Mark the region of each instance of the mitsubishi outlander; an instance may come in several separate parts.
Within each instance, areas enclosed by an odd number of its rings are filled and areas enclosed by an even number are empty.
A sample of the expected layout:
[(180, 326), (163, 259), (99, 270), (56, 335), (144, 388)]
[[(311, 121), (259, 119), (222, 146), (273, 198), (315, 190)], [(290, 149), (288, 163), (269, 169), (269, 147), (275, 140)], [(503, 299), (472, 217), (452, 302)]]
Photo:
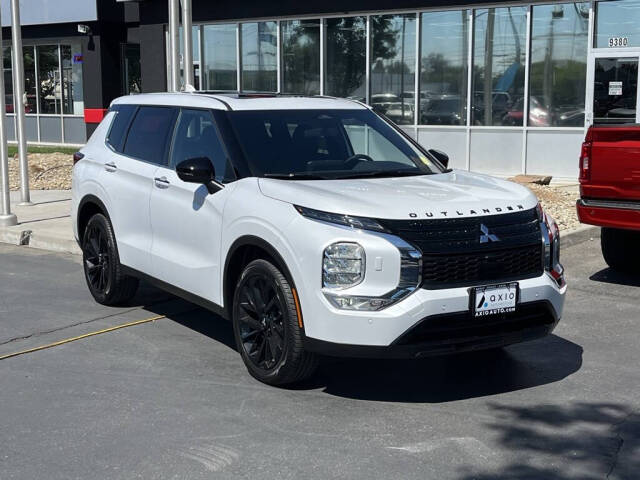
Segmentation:
[(213, 311), (232, 322), (237, 348), (251, 375), (264, 383), (280, 385), (299, 381), (313, 374), (319, 355), (360, 357), (411, 358), (499, 347), (545, 336), (553, 330), (562, 314), (566, 286), (559, 258), (559, 231), (553, 219), (543, 211), (534, 195), (525, 187), (484, 175), (449, 169), (447, 154), (423, 148), (394, 124), (362, 103), (334, 98), (267, 95), (236, 95), (201, 92), (126, 96), (115, 101), (87, 144), (73, 158), (73, 230), (82, 250), (86, 283), (96, 301), (109, 306), (131, 300), (141, 278)]

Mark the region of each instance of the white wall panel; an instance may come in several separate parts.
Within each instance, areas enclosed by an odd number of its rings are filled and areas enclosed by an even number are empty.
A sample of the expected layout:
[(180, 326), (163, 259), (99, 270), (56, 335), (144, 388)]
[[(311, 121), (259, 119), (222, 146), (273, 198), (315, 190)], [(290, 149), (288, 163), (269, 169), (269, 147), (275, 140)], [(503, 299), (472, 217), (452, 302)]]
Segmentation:
[(516, 175), (522, 172), (522, 146), (523, 134), (521, 130), (491, 129), (477, 129), (471, 131), (471, 143), (470, 170), (476, 172), (492, 174), (504, 176)]
[(578, 162), (581, 146), (585, 133), (581, 130), (575, 132), (569, 131), (541, 131), (529, 130), (527, 142), (527, 174), (551, 175), (558, 178), (577, 180), (578, 174)]
[(418, 142), (427, 149), (435, 149), (440, 150), (448, 154), (450, 159), (449, 168), (466, 169), (466, 129), (418, 129)]

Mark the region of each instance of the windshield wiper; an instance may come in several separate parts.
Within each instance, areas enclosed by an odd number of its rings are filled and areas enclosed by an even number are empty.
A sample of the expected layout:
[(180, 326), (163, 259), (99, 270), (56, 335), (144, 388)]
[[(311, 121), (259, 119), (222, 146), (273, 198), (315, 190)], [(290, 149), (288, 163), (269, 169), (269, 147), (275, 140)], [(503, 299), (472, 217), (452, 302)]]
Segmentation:
[(364, 178), (389, 177), (412, 176), (419, 176), (426, 175), (430, 174), (425, 172), (421, 171), (408, 170), (404, 169), (402, 170), (392, 170), (370, 171), (366, 171), (343, 175), (335, 177), (335, 179), (345, 179)]
[(268, 178), (276, 179), (293, 180), (326, 180), (330, 178), (316, 174), (304, 173), (267, 173), (262, 176)]

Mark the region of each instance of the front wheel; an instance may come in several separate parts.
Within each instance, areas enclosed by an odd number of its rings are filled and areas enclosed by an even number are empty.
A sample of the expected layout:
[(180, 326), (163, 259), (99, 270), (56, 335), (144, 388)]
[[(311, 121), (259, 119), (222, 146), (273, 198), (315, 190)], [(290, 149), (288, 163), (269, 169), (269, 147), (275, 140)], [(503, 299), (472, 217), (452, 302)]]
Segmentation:
[(318, 364), (317, 356), (303, 349), (303, 333), (293, 289), (282, 273), (267, 260), (257, 259), (248, 264), (242, 273), (235, 290), (233, 305), (233, 327), (237, 347), (250, 374), (263, 383), (274, 385), (283, 385), (298, 382), (312, 376)]
[(605, 261), (612, 269), (627, 273), (640, 273), (640, 232), (635, 231), (607, 228), (603, 228), (601, 234), (601, 243), (602, 251)]

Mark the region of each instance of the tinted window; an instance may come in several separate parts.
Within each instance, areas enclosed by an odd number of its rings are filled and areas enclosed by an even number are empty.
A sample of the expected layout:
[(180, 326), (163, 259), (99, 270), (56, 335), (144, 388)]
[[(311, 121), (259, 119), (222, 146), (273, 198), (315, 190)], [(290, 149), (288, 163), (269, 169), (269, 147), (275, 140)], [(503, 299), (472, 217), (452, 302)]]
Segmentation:
[(210, 159), (215, 169), (217, 181), (227, 181), (233, 179), (232, 170), (229, 166), (228, 158), (220, 141), (212, 114), (208, 111), (183, 109), (179, 118), (172, 151), (171, 162), (172, 167), (185, 160), (193, 158), (206, 157)]
[(176, 110), (172, 108), (162, 107), (140, 107), (137, 114), (134, 119), (128, 134), (124, 150), (125, 154), (138, 159), (161, 165), (166, 164), (166, 152), (174, 124)]
[(364, 110), (314, 110), (242, 111), (226, 112), (247, 160), (253, 175), (258, 176), (302, 174), (325, 178), (350, 178), (388, 173), (388, 177), (397, 174), (414, 174), (439, 173), (440, 169), (421, 151), (408, 141), (385, 121), (371, 111)]
[(111, 108), (115, 112), (115, 118), (113, 119), (109, 133), (107, 137), (107, 143), (115, 150), (119, 152), (123, 151), (124, 144), (128, 127), (135, 112), (137, 107), (133, 105), (117, 105)]

